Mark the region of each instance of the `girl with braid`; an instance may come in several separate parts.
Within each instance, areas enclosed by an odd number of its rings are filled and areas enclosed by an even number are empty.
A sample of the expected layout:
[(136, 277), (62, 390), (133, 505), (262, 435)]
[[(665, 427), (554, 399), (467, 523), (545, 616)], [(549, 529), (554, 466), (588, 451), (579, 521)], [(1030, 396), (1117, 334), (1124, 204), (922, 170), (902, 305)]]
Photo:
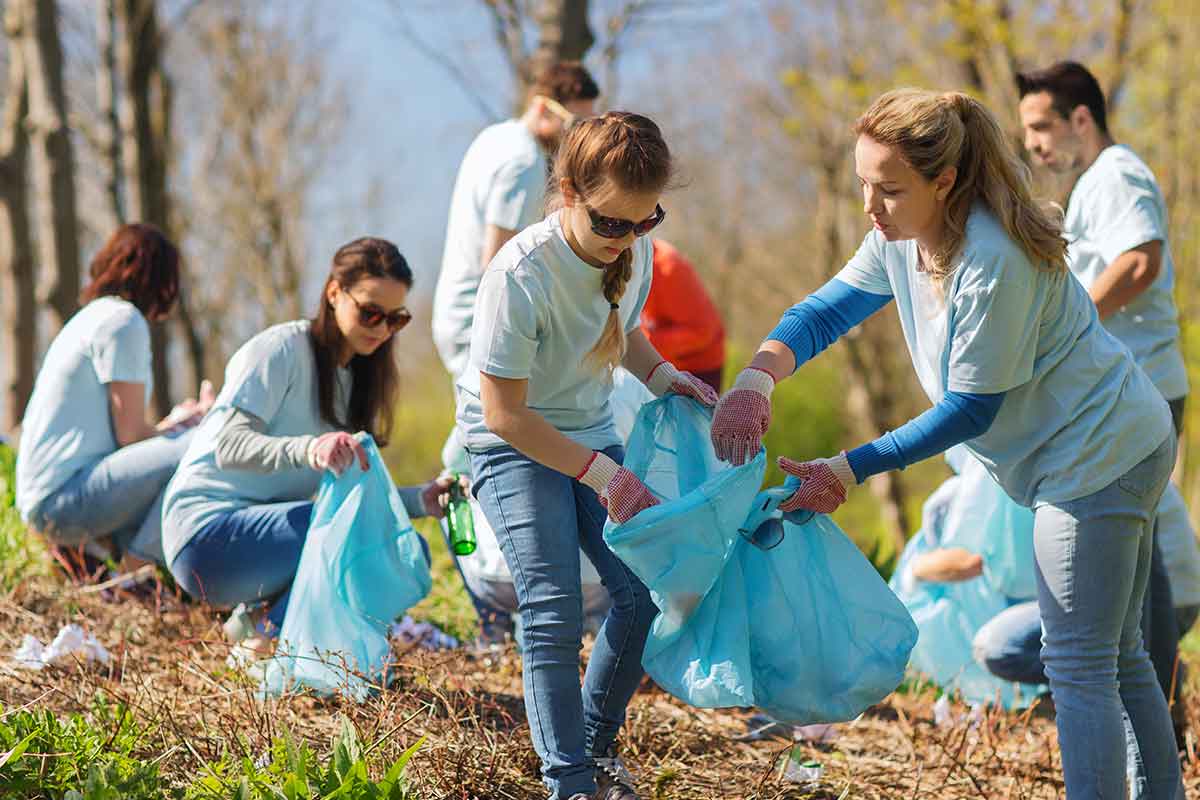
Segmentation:
[[(609, 410), (613, 368), (623, 366), (656, 394), (681, 393), (712, 407), (718, 398), (709, 386), (663, 360), (639, 329), (639, 316), (649, 291), (652, 272), (652, 243), (645, 236), (666, 217), (659, 200), (671, 177), (671, 156), (656, 124), (639, 114), (613, 112), (577, 123), (564, 137), (554, 170), (561, 208), (513, 237), (492, 260), (479, 286), (468, 368), (458, 382), (458, 426), (471, 458), (475, 492), (513, 576), (523, 628), (525, 701), (533, 744), (541, 760), (543, 780), (556, 800), (636, 800), (632, 777), (615, 756), (614, 743), (629, 701), (642, 677), (641, 654), (656, 610), (645, 587), (610, 550), (601, 537), (606, 516), (622, 523), (658, 501), (638, 478), (620, 466), (624, 453)], [(580, 689), (579, 673), (583, 621), (579, 556), (580, 547), (594, 565), (613, 601), (598, 636)]]

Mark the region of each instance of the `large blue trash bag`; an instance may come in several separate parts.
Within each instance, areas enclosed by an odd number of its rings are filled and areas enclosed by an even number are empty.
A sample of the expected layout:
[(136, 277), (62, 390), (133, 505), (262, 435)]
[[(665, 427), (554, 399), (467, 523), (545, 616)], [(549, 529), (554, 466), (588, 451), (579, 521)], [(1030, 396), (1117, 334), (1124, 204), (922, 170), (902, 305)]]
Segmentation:
[[(969, 703), (997, 702), (1009, 709), (1022, 708), (1046, 690), (1043, 686), (1016, 684), (995, 677), (974, 659), (973, 640), (980, 627), (1015, 602), (996, 589), (985, 576), (953, 583), (931, 583), (918, 580), (912, 573), (913, 562), (921, 555), (943, 547), (963, 547), (974, 550), (977, 531), (967, 531), (959, 524), (965, 516), (959, 512), (961, 506), (975, 506), (976, 500), (972, 492), (980, 487), (965, 471), (962, 475), (951, 477), (930, 496), (923, 507), (922, 528), (907, 544), (897, 564), (890, 585), (909, 610), (918, 627), (920, 634), (910, 662), (910, 667), (946, 690), (959, 693)], [(1013, 550), (1002, 545), (997, 551)], [(1002, 536), (989, 526), (993, 536)]]
[(343, 693), (361, 701), (388, 661), (388, 625), (427, 595), (432, 584), (429, 566), (417, 535), (373, 439), (363, 434), (361, 440), (371, 463), (366, 473), (355, 464), (338, 477), (327, 471), (318, 490), (310, 525), (291, 593), (275, 656), (267, 664), (262, 689), (272, 694), (304, 687), (323, 693)]
[(1031, 509), (1019, 505), (1007, 495), (978, 459), (969, 455), (959, 463), (959, 492), (962, 499), (952, 504), (945, 519), (945, 538), (983, 557), (984, 577), (995, 592), (1013, 599), (1031, 599), (1036, 597), (1036, 577), (1033, 538), (1034, 513)]
[(864, 556), (830, 519), (818, 515), (803, 525), (785, 522), (785, 540), (771, 551), (760, 551), (739, 535), (761, 485), (766, 463), (765, 452), (740, 468), (717, 460), (710, 444), (711, 412), (691, 399), (670, 395), (643, 406), (631, 437), (625, 463), (663, 502), (622, 525), (609, 524), (604, 537), (612, 549), (646, 584), (659, 609), (642, 658), (647, 673), (670, 694), (698, 707), (757, 706), (779, 720), (798, 724), (849, 720), (890, 693), (899, 683), (918, 633), (909, 615)]

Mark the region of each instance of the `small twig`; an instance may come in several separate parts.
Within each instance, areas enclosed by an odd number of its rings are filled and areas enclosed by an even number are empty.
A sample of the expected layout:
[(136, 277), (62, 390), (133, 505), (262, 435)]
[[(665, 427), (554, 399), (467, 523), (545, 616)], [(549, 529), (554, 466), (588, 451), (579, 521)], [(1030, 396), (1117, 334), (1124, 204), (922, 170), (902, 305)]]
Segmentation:
[(129, 573), (121, 574), (100, 583), (84, 586), (76, 589), (74, 594), (81, 595), (98, 593), (104, 590), (131, 580), (136, 583), (151, 575), (155, 572), (155, 566), (151, 564), (146, 564)]

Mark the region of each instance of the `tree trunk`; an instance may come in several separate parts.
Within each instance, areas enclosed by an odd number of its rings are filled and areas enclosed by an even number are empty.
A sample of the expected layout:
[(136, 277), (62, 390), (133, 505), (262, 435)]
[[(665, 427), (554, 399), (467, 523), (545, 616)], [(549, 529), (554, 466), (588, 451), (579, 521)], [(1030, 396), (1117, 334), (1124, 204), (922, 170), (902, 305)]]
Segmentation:
[(105, 203), (100, 216), (107, 233), (126, 220), (120, 190), (121, 154), (117, 113), (115, 43), (116, 15), (114, 0), (96, 0), (98, 65), (97, 70), (97, 114), (96, 139)]
[(528, 68), (523, 71), (520, 97), (524, 97), (525, 89), (542, 68), (561, 60), (581, 60), (594, 43), (595, 39), (588, 20), (588, 0), (542, 0), (536, 7), (534, 18), (538, 32), (538, 43), (529, 60)]
[[(28, 109), (28, 96), (22, 48), (10, 45), (5, 105), (0, 131), (0, 288), (2, 327), (0, 331), (0, 362), (3, 366), (3, 402), (5, 415), (0, 427), (12, 432), (20, 423), (34, 383), (36, 325), (33, 257), (29, 226), (26, 170), (28, 143), (23, 123)], [(21, 19), (19, 7), (10, 11), (6, 33), (14, 44), (18, 41)]]
[[(156, 74), (160, 68), (160, 33), (157, 20), (156, 0), (120, 0), (117, 7), (121, 25), (121, 37), (115, 53), (125, 91), (119, 104), (122, 162), (129, 220), (154, 224), (166, 232), (168, 227), (165, 165), (160, 162), (164, 149), (156, 140), (152, 99), (152, 91), (157, 81)], [(154, 390), (154, 409), (160, 417), (171, 411), (171, 372), (167, 356), (168, 344), (166, 324), (157, 322), (151, 324), (151, 337)]]
[(67, 103), (63, 78), (63, 58), (58, 29), (58, 16), (55, 0), (17, 0), (13, 7), (24, 10), (22, 29), (22, 54), (26, 67), (29, 112), (28, 117), (39, 260), (45, 276), (43, 296), (51, 311), (53, 336), (77, 309), (80, 286), (80, 264), (76, 202), (74, 156), (69, 134)]

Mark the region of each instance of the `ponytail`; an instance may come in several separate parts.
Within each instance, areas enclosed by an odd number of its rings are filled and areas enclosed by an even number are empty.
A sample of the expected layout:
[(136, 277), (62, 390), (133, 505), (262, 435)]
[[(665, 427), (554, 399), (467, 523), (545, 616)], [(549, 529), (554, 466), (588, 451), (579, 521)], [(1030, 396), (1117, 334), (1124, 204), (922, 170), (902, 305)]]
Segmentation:
[(986, 205), (1034, 265), (1052, 273), (1066, 272), (1066, 242), (1062, 235), (1063, 220), (1061, 211), (1033, 199), (1030, 172), (1012, 149), (995, 117), (978, 101), (961, 92), (936, 93), (917, 89), (899, 89), (881, 95), (855, 123), (854, 132), (898, 149), (906, 163), (930, 182), (951, 166), (958, 171), (943, 211), (944, 237), (926, 270), (935, 283), (943, 286), (951, 274), (964, 241), (971, 208), (978, 199)]
[(598, 340), (585, 357), (585, 361), (597, 371), (611, 373), (623, 360), (627, 347), (627, 341), (624, 329), (620, 319), (619, 306), (627, 285), (632, 276), (632, 248), (622, 250), (618, 257), (604, 269), (602, 280), (603, 297), (610, 303), (610, 310), (604, 327)]

